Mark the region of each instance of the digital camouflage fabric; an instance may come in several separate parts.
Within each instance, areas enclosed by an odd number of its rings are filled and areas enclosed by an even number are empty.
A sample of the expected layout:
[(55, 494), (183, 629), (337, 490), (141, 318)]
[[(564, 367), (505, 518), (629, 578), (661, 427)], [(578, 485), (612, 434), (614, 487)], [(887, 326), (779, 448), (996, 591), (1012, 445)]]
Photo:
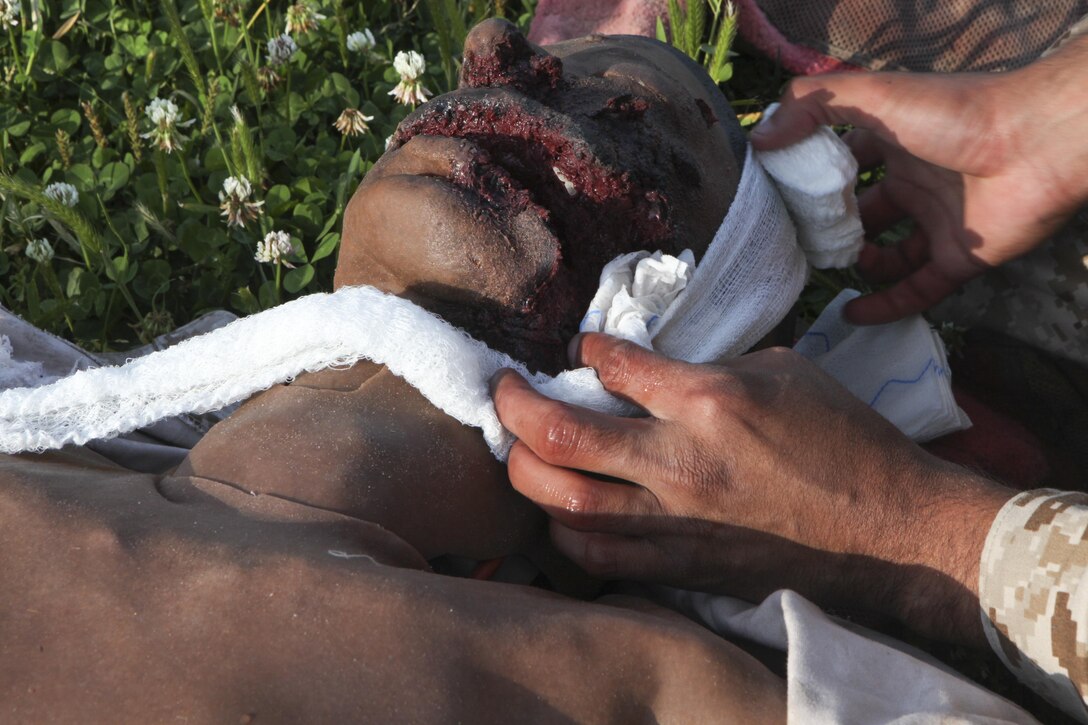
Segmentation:
[(1085, 575), (1088, 570), (1088, 494), (1042, 489), (1023, 493), (1010, 500), (1000, 511), (988, 535), (980, 567), (980, 601), (987, 638), (998, 655), (1016, 676), (1080, 721), (1088, 721), (1088, 580)]
[(966, 285), (932, 311), (932, 318), (968, 327), (979, 327), (1006, 334), (1027, 344), (1088, 366), (1088, 209), (1082, 209), (1071, 222), (1043, 245), (1026, 255), (989, 271)]

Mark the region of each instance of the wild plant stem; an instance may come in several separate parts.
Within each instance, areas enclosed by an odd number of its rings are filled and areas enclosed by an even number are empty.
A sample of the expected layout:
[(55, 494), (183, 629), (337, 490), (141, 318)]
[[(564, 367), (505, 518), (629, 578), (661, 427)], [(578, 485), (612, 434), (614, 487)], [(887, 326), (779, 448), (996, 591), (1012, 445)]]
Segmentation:
[(64, 311), (64, 318), (68, 328), (71, 332), (74, 328), (72, 321), (68, 313), (68, 301), (67, 296), (61, 286), (51, 263), (47, 262), (38, 266), (39, 269), (46, 280), (46, 284), (50, 288), (57, 299), (61, 300)]
[(286, 119), (289, 125), (291, 125), (291, 88), (292, 74), (291, 67), (288, 65), (287, 72), (285, 92), (285, 97)]
[[(242, 38), (245, 42), (247, 53), (251, 66), (255, 68), (259, 63), (259, 58), (254, 54), (254, 50), (249, 30), (249, 24), (245, 22), (243, 16), (241, 24)], [(234, 47), (237, 48), (237, 42)]]
[(205, 16), (206, 24), (211, 41), (212, 48), (216, 63), (217, 68), (221, 77), (225, 75), (220, 53), (218, 41), (212, 17)]
[(168, 179), (165, 166), (165, 158), (162, 149), (156, 149), (154, 155), (154, 162), (158, 184), (162, 200), (162, 211), (164, 216), (168, 215), (169, 209), (168, 205), (169, 197)]
[(16, 66), (21, 66), (22, 62), (15, 36), (12, 27), (8, 26), (8, 31), (9, 43), (12, 49), (14, 60)]
[(178, 160), (184, 177), (197, 202), (203, 206), (204, 202), (191, 177), (187, 167), (186, 159), (182, 152), (179, 149), (178, 156)]

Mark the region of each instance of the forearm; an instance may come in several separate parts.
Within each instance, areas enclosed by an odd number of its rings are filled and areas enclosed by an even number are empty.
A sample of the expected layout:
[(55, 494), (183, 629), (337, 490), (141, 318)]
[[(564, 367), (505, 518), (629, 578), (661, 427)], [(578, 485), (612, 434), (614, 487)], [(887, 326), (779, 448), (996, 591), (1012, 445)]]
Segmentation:
[(897, 574), (890, 579), (892, 590), (886, 593), (883, 609), (910, 629), (934, 639), (959, 642), (981, 648), (987, 645), (979, 617), (979, 563), (991, 524), (1004, 503), (1013, 495), (1012, 491), (954, 465), (934, 460), (932, 467), (917, 476), (916, 494), (905, 491), (901, 495), (912, 500), (903, 505), (902, 530), (887, 543), (887, 558), (897, 563)]

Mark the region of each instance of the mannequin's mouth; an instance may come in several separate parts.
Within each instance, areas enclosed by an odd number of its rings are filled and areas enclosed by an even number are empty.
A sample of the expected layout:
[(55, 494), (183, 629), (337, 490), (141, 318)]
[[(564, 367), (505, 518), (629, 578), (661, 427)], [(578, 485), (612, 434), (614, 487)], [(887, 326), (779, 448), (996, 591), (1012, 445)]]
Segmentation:
[(654, 250), (665, 247), (674, 234), (667, 198), (659, 189), (651, 188), (618, 163), (604, 163), (571, 119), (515, 92), (472, 88), (435, 99), (407, 118), (395, 134), (389, 148), (394, 151), (418, 135), (467, 140), (477, 152), (472, 162), (457, 165), (446, 181), (469, 192), (477, 203), (477, 214), (488, 215), (507, 224), (514, 216), (528, 212), (539, 217), (555, 237), (556, 257), (552, 272), (520, 306), (502, 319), (478, 320), (480, 326), (500, 327), (508, 338), (556, 348), (562, 360), (566, 341), (577, 332), (577, 323), (597, 288), (601, 268), (618, 254), (639, 249)]

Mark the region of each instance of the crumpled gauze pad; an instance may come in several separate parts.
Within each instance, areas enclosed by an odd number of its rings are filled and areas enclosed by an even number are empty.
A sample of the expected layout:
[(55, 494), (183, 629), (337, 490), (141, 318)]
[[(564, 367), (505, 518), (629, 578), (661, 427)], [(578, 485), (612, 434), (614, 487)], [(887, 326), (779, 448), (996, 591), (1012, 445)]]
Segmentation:
[(652, 336), (661, 318), (690, 280), (695, 268), (694, 254), (686, 249), (677, 257), (657, 252), (652, 255), (644, 251), (622, 255), (607, 264), (601, 273), (600, 286), (580, 324), (580, 332), (601, 332), (632, 341), (647, 349), (653, 349)]
[(607, 394), (591, 368), (568, 371), (555, 377), (529, 372), (522, 363), (490, 348), (440, 318), (405, 300), (366, 286), (342, 289), (332, 294), (314, 294), (237, 321), (215, 331), (119, 366), (83, 370), (44, 387), (12, 389), (0, 392), (0, 452), (38, 451), (115, 436), (182, 413), (214, 411), (308, 371), (349, 365), (363, 358), (384, 365), (420, 391), (432, 404), (463, 423), (481, 428), (489, 446), (498, 459), (505, 460), (514, 439), (500, 424), (489, 394), (489, 379), (504, 366), (517, 370), (538, 390), (550, 397), (615, 415), (632, 415), (634, 407)]
[(919, 314), (893, 323), (871, 326), (855, 326), (842, 318), (842, 310), (846, 303), (861, 295), (857, 290), (845, 290), (834, 299), (793, 348), (833, 376), (856, 396), (898, 427), (904, 433), (917, 442), (923, 442), (971, 426), (970, 420), (955, 402), (951, 387), (951, 376), (943, 343), (937, 334)]
[[(774, 181), (796, 226), (798, 241), (812, 265), (818, 269), (848, 267), (856, 261), (865, 240), (854, 190), (857, 173), (857, 163), (846, 144), (828, 127), (820, 125), (815, 132), (800, 142), (781, 149), (755, 152), (756, 157)], [(773, 115), (779, 104), (771, 104), (764, 113), (765, 119)]]

